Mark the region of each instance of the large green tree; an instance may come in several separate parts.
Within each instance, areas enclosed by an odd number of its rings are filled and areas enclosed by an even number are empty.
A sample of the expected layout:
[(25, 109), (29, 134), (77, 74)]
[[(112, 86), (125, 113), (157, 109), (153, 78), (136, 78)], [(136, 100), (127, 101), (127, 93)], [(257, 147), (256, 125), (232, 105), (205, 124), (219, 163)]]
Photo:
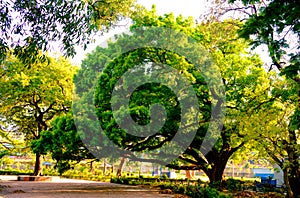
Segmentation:
[[(52, 58), (49, 57), (49, 63), (40, 63), (30, 64), (29, 67), (24, 68), (24, 65), (18, 59), (12, 56), (2, 62), (0, 70), (1, 77), (0, 84), (0, 113), (5, 122), (14, 124), (19, 132), (23, 133), (28, 142), (35, 139), (39, 139), (42, 131), (47, 130), (52, 119), (61, 114), (70, 110), (71, 106), (73, 89), (73, 77), (77, 69), (75, 66), (71, 65), (69, 61), (62, 57)], [(37, 175), (41, 174), (41, 153), (37, 150), (36, 153), (35, 169), (34, 174)]]
[[(161, 17), (156, 15), (155, 10), (141, 14), (135, 19), (135, 23), (132, 27), (132, 35), (124, 35), (119, 37), (116, 42), (109, 43), (107, 48), (99, 47), (84, 60), (75, 80), (78, 98), (75, 98), (75, 122), (68, 122), (73, 124), (77, 123), (78, 132), (90, 151), (98, 157), (103, 157), (109, 155), (112, 148), (112, 143), (121, 147), (120, 155), (137, 160), (164, 163), (157, 158), (147, 159), (141, 155), (135, 155), (132, 151), (139, 152), (152, 151), (159, 148), (170, 142), (180, 126), (181, 118), (181, 107), (177, 97), (168, 86), (179, 82), (170, 78), (168, 84), (138, 82), (137, 75), (141, 75), (148, 70), (148, 77), (153, 79), (165, 74), (160, 70), (165, 68), (160, 64), (168, 64), (180, 71), (178, 75), (184, 74), (186, 78), (190, 80), (197, 97), (199, 107), (201, 111), (197, 125), (198, 130), (195, 138), (184, 153), (180, 153), (179, 158), (167, 166), (178, 169), (196, 170), (203, 169), (212, 182), (220, 181), (227, 162), (231, 155), (245, 144), (254, 135), (248, 135), (250, 130), (246, 130), (244, 121), (264, 104), (275, 100), (268, 94), (271, 85), (259, 59), (245, 51), (248, 45), (243, 39), (237, 39), (237, 21), (227, 21), (223, 23), (205, 23), (194, 26), (192, 18), (186, 19), (181, 17), (175, 18), (172, 14)], [(122, 101), (129, 96), (119, 97), (114, 97), (112, 91), (123, 74), (135, 65), (139, 65), (142, 70), (138, 68), (133, 69), (134, 76), (128, 81), (121, 82), (123, 86), (131, 86), (132, 80), (142, 84), (131, 93), (129, 109), (130, 115), (138, 125), (146, 125), (151, 123), (151, 105), (160, 103), (165, 109), (165, 114), (159, 110), (154, 113), (168, 116), (162, 129), (153, 134), (144, 136), (128, 134), (113, 117), (116, 115), (123, 118), (125, 110)], [(171, 48), (139, 47), (141, 43), (162, 42), (169, 46), (184, 46), (191, 55), (195, 52), (210, 51), (215, 61), (214, 65), (216, 70), (220, 70), (222, 80), (226, 89), (226, 103), (222, 100), (221, 93), (215, 88), (209, 88), (202, 75), (206, 72), (205, 68), (196, 68), (188, 58), (175, 53)], [(212, 105), (222, 105), (227, 105), (227, 116), (217, 143), (203, 155), (200, 146), (208, 129), (212, 113)], [(162, 37), (175, 35), (161, 33), (167, 29), (159, 29), (147, 35), (147, 30), (144, 37), (140, 38), (144, 30), (136, 28), (143, 26), (154, 26), (171, 27), (175, 30), (188, 34), (195, 42), (189, 41), (179, 35), (171, 39)], [(46, 140), (55, 133), (63, 131), (69, 134), (72, 130), (56, 125), (61, 122), (57, 121), (54, 126), (44, 138)], [(99, 133), (98, 121), (93, 117), (95, 109), (105, 134)], [(116, 103), (120, 105), (113, 116), (111, 103)], [(207, 53), (199, 57), (200, 63), (207, 57)], [(165, 156), (176, 153), (176, 150), (169, 150)], [(58, 143), (68, 147), (74, 143)], [(79, 151), (69, 149), (69, 156), (75, 157), (70, 153)], [(95, 90), (95, 85), (100, 75), (98, 88)], [(151, 133), (152, 128), (146, 128), (146, 133)], [(96, 94), (95, 103), (96, 110), (94, 106), (94, 90)], [(129, 132), (136, 130), (133, 126)], [(111, 142), (103, 137), (108, 136)], [(123, 52), (122, 48), (130, 50)], [(66, 118), (61, 118), (63, 124)]]
[[(133, 77), (140, 74), (134, 64), (138, 66), (147, 73), (147, 66), (149, 71), (148, 78), (158, 78), (164, 75), (164, 72), (158, 73), (164, 69), (163, 64), (169, 65), (179, 71), (178, 75), (183, 74), (191, 83), (196, 94), (200, 111), (199, 120), (196, 124), (198, 128), (194, 139), (184, 152), (180, 154), (177, 160), (167, 166), (178, 169), (195, 170), (203, 169), (212, 182), (221, 180), (224, 169), (229, 158), (235, 151), (243, 146), (247, 140), (247, 133), (244, 132), (241, 124), (248, 114), (260, 107), (260, 104), (274, 100), (268, 94), (270, 83), (259, 59), (245, 51), (248, 46), (245, 40), (237, 38), (237, 21), (228, 21), (221, 23), (202, 24), (194, 25), (192, 18), (186, 19), (180, 16), (175, 19), (173, 15), (157, 16), (154, 9), (135, 18), (131, 36), (120, 36), (115, 43), (110, 44), (107, 50), (112, 54), (114, 49), (125, 48), (132, 49), (108, 62), (104, 63), (106, 67), (100, 77), (96, 94), (95, 105), (97, 109), (97, 113), (101, 126), (105, 133), (111, 140), (125, 151), (124, 155), (135, 160), (158, 162), (157, 158), (153, 160), (138, 156), (126, 151), (150, 151), (160, 148), (174, 140), (173, 137), (181, 126), (189, 127), (181, 123), (181, 107), (177, 97), (168, 86), (177, 83), (176, 78), (172, 79), (165, 85), (158, 83), (146, 83), (133, 91), (129, 101), (129, 112), (133, 120), (140, 125), (151, 124), (151, 106), (158, 103), (165, 107), (165, 114), (159, 111), (155, 112), (162, 116), (167, 115), (163, 127), (155, 134), (137, 137), (126, 132), (139, 131), (138, 127), (123, 129), (128, 120), (123, 120), (126, 116), (126, 107), (122, 105), (127, 96), (121, 97), (114, 97), (113, 92), (118, 86), (130, 87), (131, 82), (140, 80)], [(203, 66), (198, 67), (188, 58), (189, 54), (181, 55), (176, 53), (173, 46), (179, 46), (187, 49), (190, 54), (201, 51), (205, 48), (215, 60), (214, 68), (221, 73), (221, 79), (225, 86), (226, 100), (225, 104), (219, 89), (209, 87), (204, 76), (210, 70), (204, 66), (205, 53), (197, 57), (198, 63)], [(224, 126), (221, 127), (221, 133), (212, 149), (203, 150), (200, 146), (205, 140), (205, 135), (209, 127), (213, 107), (226, 105), (228, 108)], [(155, 27), (167, 27), (190, 36), (191, 40), (173, 36), (166, 38), (163, 30), (151, 33), (137, 28), (142, 26)], [(119, 81), (120, 77), (129, 70), (133, 72), (130, 80)], [(150, 47), (153, 43), (167, 44), (163, 47)], [(112, 103), (119, 105), (115, 114), (111, 106)], [(102, 55), (98, 60), (102, 63), (107, 57)], [(140, 47), (139, 43), (148, 43), (150, 46)], [(176, 152), (177, 149), (164, 153), (169, 155)], [(153, 128), (144, 128), (150, 132)], [(217, 133), (214, 128), (211, 134)], [(121, 121), (114, 117), (122, 117)], [(183, 119), (189, 120), (190, 116)], [(183, 135), (182, 140), (186, 140)], [(178, 144), (183, 143), (178, 140)], [(194, 39), (195, 43), (190, 41)], [(161, 148), (160, 154), (163, 152)]]

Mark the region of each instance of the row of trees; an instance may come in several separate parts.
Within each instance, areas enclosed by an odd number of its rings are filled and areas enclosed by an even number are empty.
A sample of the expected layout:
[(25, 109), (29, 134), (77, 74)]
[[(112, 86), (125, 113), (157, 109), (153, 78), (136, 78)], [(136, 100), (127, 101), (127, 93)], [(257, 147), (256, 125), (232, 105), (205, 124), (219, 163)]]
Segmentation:
[[(43, 20), (35, 22), (29, 20), (38, 19), (23, 15), (32, 29), (37, 31), (24, 47), (15, 46), (11, 54), (7, 50), (8, 44), (1, 40), (1, 44), (4, 48), (1, 65), (0, 98), (1, 122), (11, 125), (11, 131), (16, 129), (24, 134), (36, 155), (35, 175), (39, 175), (41, 171), (40, 155), (50, 152), (62, 172), (70, 167), (68, 161), (105, 157), (123, 157), (135, 160), (166, 163), (159, 158), (144, 158), (154, 153), (172, 160), (177, 149), (171, 144), (184, 145), (188, 136), (173, 138), (179, 130), (192, 134), (195, 130), (193, 141), (177, 155), (175, 160), (167, 164), (169, 168), (191, 170), (203, 170), (212, 182), (221, 181), (224, 169), (229, 158), (236, 152), (245, 153), (246, 149), (259, 151), (260, 156), (267, 157), (275, 162), (283, 169), (289, 197), (299, 197), (300, 173), (300, 158), (299, 135), (300, 105), (299, 57), (298, 48), (289, 53), (290, 38), (299, 40), (299, 19), (296, 2), (275, 0), (263, 5), (257, 1), (244, 1), (241, 8), (223, 1), (224, 5), (219, 2), (215, 8), (224, 13), (232, 11), (241, 11), (249, 14), (245, 23), (235, 20), (221, 20), (217, 14), (205, 22), (195, 24), (192, 18), (175, 17), (171, 14), (158, 16), (154, 8), (150, 12), (137, 7), (141, 11), (131, 16), (133, 22), (130, 35), (121, 35), (106, 48), (99, 47), (84, 60), (79, 71), (63, 58), (48, 58), (48, 63), (36, 58), (36, 48), (45, 50), (51, 40), (47, 37), (34, 37), (41, 30), (51, 31)], [(75, 5), (87, 5), (93, 15), (71, 13), (75, 17), (71, 27), (63, 26), (66, 31), (58, 32), (58, 38), (63, 38), (64, 49), (70, 54), (75, 40), (67, 35), (60, 35), (82, 25), (93, 29), (97, 23), (104, 26), (109, 21), (117, 21), (117, 16), (132, 13), (132, 1), (125, 3), (126, 7), (115, 12), (111, 18), (103, 12), (107, 18), (102, 18), (101, 12), (95, 6), (101, 1), (91, 2)], [(157, 132), (145, 127), (146, 135), (139, 136), (140, 128), (127, 125), (127, 111), (137, 124), (144, 126), (149, 125), (154, 121), (151, 113), (153, 104), (164, 106), (164, 112), (159, 110), (154, 112), (166, 117)], [(176, 82), (178, 93), (184, 93), (185, 89), (177, 83), (182, 81), (179, 76), (187, 78), (197, 100), (197, 107), (194, 113), (184, 114), (180, 102), (193, 103), (192, 98), (178, 96), (171, 87)], [(115, 86), (127, 87), (141, 84), (140, 78), (121, 79), (122, 75), (130, 70), (129, 76), (145, 75), (148, 83), (137, 87), (130, 96), (114, 97)], [(257, 55), (250, 53), (249, 46), (256, 47), (267, 44), (272, 63), (267, 70)], [(37, 6), (16, 1), (16, 5), (7, 8), (28, 10)], [(173, 77), (163, 74), (164, 65), (168, 65), (177, 72)], [(208, 131), (211, 135), (210, 143), (216, 141), (209, 149), (199, 146), (206, 143), (205, 135)], [(71, 107), (74, 73), (76, 87), (75, 106)], [(75, 22), (79, 15), (94, 16), (93, 20)], [(63, 18), (69, 16), (67, 11), (66, 15), (55, 14), (53, 20), (64, 22)], [(54, 5), (46, 3), (38, 7), (46, 12)], [(222, 117), (222, 112), (215, 113), (216, 108), (221, 110), (226, 107), (226, 118)], [(117, 10), (113, 3), (107, 2), (107, 9)], [(92, 31), (81, 28), (80, 37)], [(7, 21), (6, 15), (2, 15), (1, 22), (10, 25)], [(168, 79), (167, 82), (150, 81), (149, 79)], [(171, 149), (164, 152), (160, 149), (169, 144)], [(112, 110), (111, 104), (116, 105), (117, 112)], [(223, 89), (219, 85), (218, 79), (222, 80)], [(190, 121), (193, 117), (197, 120), (196, 124)], [(78, 7), (79, 12), (84, 7)], [(254, 39), (249, 39), (252, 34)], [(29, 54), (33, 55), (31, 60)]]

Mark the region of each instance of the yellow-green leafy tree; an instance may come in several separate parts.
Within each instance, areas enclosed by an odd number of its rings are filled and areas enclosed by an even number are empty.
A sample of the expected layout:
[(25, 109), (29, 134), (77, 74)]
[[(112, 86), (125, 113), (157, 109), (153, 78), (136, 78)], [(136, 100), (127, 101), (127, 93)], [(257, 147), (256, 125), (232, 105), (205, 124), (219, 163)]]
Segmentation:
[[(55, 58), (49, 57), (49, 62), (31, 64), (26, 67), (19, 60), (13, 56), (11, 56), (2, 63), (0, 67), (0, 73), (1, 77), (0, 84), (0, 113), (6, 122), (11, 123), (17, 127), (18, 131), (25, 135), (25, 140), (29, 143), (33, 140), (39, 139), (41, 132), (47, 130), (52, 119), (70, 110), (72, 100), (73, 84), (73, 77), (78, 67), (73, 66), (68, 60), (62, 57), (57, 57)], [(42, 172), (41, 159), (42, 153), (35, 151), (36, 157), (34, 175), (40, 175)]]

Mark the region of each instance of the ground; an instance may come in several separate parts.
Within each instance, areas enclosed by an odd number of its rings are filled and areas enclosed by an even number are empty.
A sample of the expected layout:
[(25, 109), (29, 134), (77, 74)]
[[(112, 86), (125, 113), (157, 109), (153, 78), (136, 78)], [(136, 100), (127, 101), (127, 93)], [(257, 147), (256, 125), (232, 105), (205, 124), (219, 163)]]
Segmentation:
[(117, 198), (121, 197), (128, 198), (157, 198), (161, 197), (168, 198), (181, 197), (180, 195), (166, 194), (162, 194), (160, 190), (156, 189), (145, 188), (134, 186), (130, 186), (115, 184), (104, 182), (87, 181), (83, 180), (65, 179), (60, 179), (49, 182), (18, 181), (16, 181), (16, 177), (7, 177), (1, 176), (0, 186), (2, 189), (0, 193), (0, 198), (63, 198), (84, 198), (82, 197), (97, 198)]

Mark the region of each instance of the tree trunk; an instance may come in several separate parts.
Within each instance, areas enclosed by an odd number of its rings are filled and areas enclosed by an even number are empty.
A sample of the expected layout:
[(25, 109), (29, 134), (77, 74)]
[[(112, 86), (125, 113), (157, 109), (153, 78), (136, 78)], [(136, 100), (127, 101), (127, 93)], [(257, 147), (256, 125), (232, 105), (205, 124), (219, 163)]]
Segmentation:
[(90, 164), (90, 171), (93, 175), (95, 172), (94, 161), (91, 161)]
[(210, 181), (210, 183), (219, 182), (221, 182), (223, 174), (224, 169), (222, 170), (218, 168), (213, 168), (207, 171), (205, 171)]
[(125, 164), (126, 160), (126, 158), (122, 157), (121, 160), (119, 167), (117, 171), (117, 175), (118, 177), (121, 176), (123, 168)]
[(293, 193), (290, 185), (288, 176), (288, 172), (287, 168), (285, 168), (283, 169), (284, 177), (284, 181), (287, 191), (287, 197), (289, 198), (293, 198)]
[(38, 153), (36, 153), (35, 163), (34, 172), (34, 176), (38, 176), (42, 175), (42, 155), (41, 155)]
[(107, 171), (107, 166), (106, 159), (104, 159), (103, 164), (103, 175), (105, 175)]
[(299, 179), (297, 182), (293, 177), (292, 179), (290, 178), (289, 180), (291, 188), (291, 190), (293, 194), (294, 198), (300, 198), (300, 183)]
[[(288, 175), (283, 177), (287, 177), (287, 181), (285, 181), (287, 187), (288, 195), (290, 197), (300, 198), (300, 179), (297, 174), (298, 173), (294, 173), (298, 171), (297, 170), (292, 170), (288, 173), (287, 171), (286, 175)], [(284, 173), (285, 175), (285, 172)]]
[(288, 197), (289, 198), (293, 198), (293, 192), (290, 185), (289, 178), (289, 174), (287, 169), (285, 167), (283, 170), (283, 174), (284, 182), (288, 195), (287, 193)]
[[(289, 130), (289, 145), (285, 146), (288, 154), (288, 167), (286, 168), (286, 172), (283, 173), (287, 175), (287, 180), (286, 182), (290, 185), (287, 185), (289, 197), (298, 198), (300, 197), (300, 173), (299, 154), (297, 149), (297, 140), (298, 142), (297, 136), (295, 130)], [(294, 113), (294, 115), (296, 115), (296, 118), (292, 118), (292, 120), (297, 120), (297, 122), (300, 118), (300, 116), (297, 116), (299, 114), (298, 111), (300, 111), (300, 110), (297, 109)]]
[(212, 165), (213, 166), (209, 169), (204, 170), (204, 171), (209, 178), (210, 182), (210, 183), (221, 184), (221, 183), (223, 176), (224, 171), (227, 163), (227, 160), (218, 160), (218, 163), (216, 160), (216, 163)]

